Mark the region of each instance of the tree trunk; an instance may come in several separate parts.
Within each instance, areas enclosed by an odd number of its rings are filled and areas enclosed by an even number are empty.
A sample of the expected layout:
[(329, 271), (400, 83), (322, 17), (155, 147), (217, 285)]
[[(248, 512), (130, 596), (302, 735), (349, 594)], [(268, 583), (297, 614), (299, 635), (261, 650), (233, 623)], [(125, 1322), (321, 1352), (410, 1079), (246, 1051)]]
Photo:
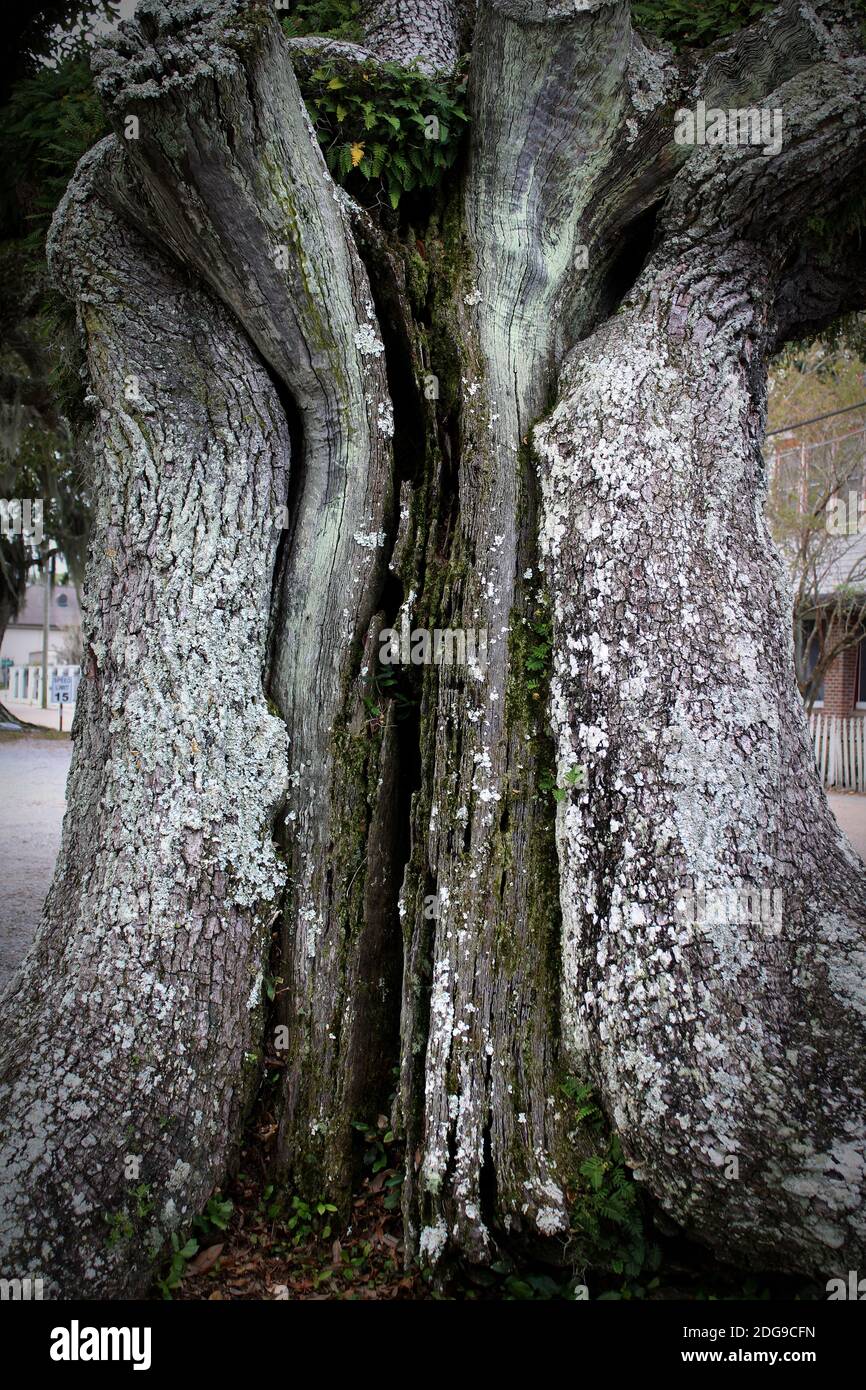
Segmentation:
[(863, 1023), (866, 872), (831, 816), (812, 757), (807, 718), (794, 681), (788, 585), (763, 514), (767, 338), (773, 331), (773, 301), (792, 235), (818, 189), (830, 210), (863, 157), (863, 60), (796, 77), (770, 99), (786, 113), (786, 150), (770, 183), (759, 151), (696, 154), (675, 183), (665, 212), (661, 244), (617, 316), (573, 352), (564, 369), (561, 402), (536, 434), (544, 493), (542, 548), (555, 611), (552, 710), (561, 787), (575, 768), (586, 769), (559, 809), (557, 829), (563, 913), (563, 1025), (575, 1068), (597, 1079), (631, 1165), (679, 1222), (740, 1263), (823, 1269), (831, 1253), (846, 1267), (862, 1253), (864, 1238)]
[(472, 22), (476, 0), (365, 0), (361, 7), (361, 18), (367, 46), (383, 60), (408, 65), (415, 63), (425, 72), (449, 71), (458, 59)]
[(262, 685), (268, 606), (289, 457), (289, 435), (274, 389), (235, 325), (207, 292), (189, 285), (105, 205), (102, 195), (119, 156), (111, 137), (85, 158), (58, 214), (52, 252), (55, 271), (79, 301), (98, 416), (94, 427), (102, 480), (85, 592), (86, 671), (80, 687), (62, 849), (35, 944), (5, 998), (2, 1073), (3, 1269), (42, 1276), (53, 1293), (128, 1294), (140, 1288), (168, 1234), (188, 1224), (226, 1168), (256, 1078), (270, 919), (285, 876), (271, 840), (271, 821), (286, 791), (286, 734), (283, 722), (267, 711)]
[(287, 530), (274, 583), (267, 690), (286, 723), (289, 739), (288, 795), (279, 834), (288, 859), (281, 967), (287, 981), (275, 1027), (289, 1029), (281, 1150), (290, 1175), (346, 1196), (351, 1120), (346, 1093), (364, 1105), (367, 1058), (354, 1036), (362, 1001), (351, 989), (356, 955), (367, 950), (366, 935), (387, 930), (388, 919), (376, 929), (364, 915), (365, 837), (380, 778), (390, 778), (386, 752), (367, 738), (359, 660), (381, 589), (393, 512), (392, 469), (393, 408), (388, 393), (382, 340), (369, 281), (352, 238), (346, 198), (329, 179), (278, 29), (261, 12), (230, 4), (202, 14), (182, 30), (160, 11), (98, 61), (99, 83), (121, 126), (129, 112), (138, 115), (139, 135), (128, 146), (134, 181), (118, 205), (210, 285), (237, 317), (272, 372), (295, 440)]
[[(862, 996), (864, 870), (836, 831), (817, 778), (794, 685), (785, 586), (761, 516), (765, 363), (777, 343), (860, 302), (863, 278), (824, 274), (800, 311), (795, 287), (821, 260), (803, 229), (807, 208), (842, 218), (845, 186), (862, 154), (864, 74), (857, 35), (822, 6), (782, 5), (751, 31), (681, 59), (633, 33), (627, 4), (490, 1), (479, 6), (470, 66), (471, 132), (465, 174), (430, 204), (427, 226), (365, 213), (329, 178), (289, 61), (309, 62), (312, 39), (289, 47), (266, 9), (234, 0), (171, 7), (146, 1), (96, 63), (117, 135), (85, 160), (54, 222), (54, 267), (79, 306), (99, 412), (93, 441), (106, 476), (85, 594), (88, 652), (62, 852), (35, 949), (11, 995), (2, 1064), (8, 1221), (2, 1239), (4, 1273), (47, 1273), (59, 1291), (130, 1292), (142, 1287), (159, 1245), (196, 1210), (228, 1169), (260, 1061), (263, 973), (283, 978), (275, 1024), (288, 1036), (277, 1165), (305, 1193), (349, 1201), (352, 1122), (378, 1114), (399, 1063), (395, 1120), (406, 1140), (405, 1220), (409, 1255), (488, 1260), (504, 1247), (558, 1260), (572, 1238), (570, 1210), (588, 1143), (561, 1091), (567, 1075), (594, 1082), (638, 1178), (677, 1221), (725, 1255), (784, 1269), (846, 1268), (863, 1248), (864, 1078), (853, 1040)], [(366, 5), (366, 49), (330, 44), (329, 62), (386, 59), (450, 68), (467, 41), (472, 4)], [(691, 150), (675, 143), (673, 111), (702, 99), (782, 106), (787, 143), (773, 159), (753, 147)], [(474, 637), (475, 658), (413, 669), (380, 667), (382, 630), (405, 623)], [(781, 894), (782, 918), (743, 915), (733, 896), (707, 925), (682, 918), (723, 889)]]

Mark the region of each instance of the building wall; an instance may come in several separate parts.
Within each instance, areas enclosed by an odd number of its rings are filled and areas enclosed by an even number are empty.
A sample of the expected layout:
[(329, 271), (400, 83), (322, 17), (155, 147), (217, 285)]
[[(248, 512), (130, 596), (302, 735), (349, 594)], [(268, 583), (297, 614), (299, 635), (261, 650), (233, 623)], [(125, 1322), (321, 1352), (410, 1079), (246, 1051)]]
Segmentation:
[(39, 640), (40, 634), (37, 629), (9, 626), (4, 634), (0, 651), (0, 656), (10, 658), (16, 665), (26, 663), (30, 653)]
[[(30, 664), (32, 653), (38, 650), (41, 661), (44, 602), (44, 588), (42, 582), (28, 585), (22, 607), (17, 617), (10, 620), (0, 644), (0, 659), (10, 659), (16, 667)], [(52, 652), (63, 653), (72, 632), (80, 632), (80, 612), (77, 595), (73, 586), (55, 584), (52, 589), (49, 617), (49, 642)], [(62, 658), (53, 658), (54, 664)]]
[(843, 652), (827, 671), (824, 684), (824, 702), (822, 711), (825, 715), (847, 717), (866, 716), (866, 709), (856, 709), (858, 690), (858, 669), (860, 658), (859, 648), (855, 647)]

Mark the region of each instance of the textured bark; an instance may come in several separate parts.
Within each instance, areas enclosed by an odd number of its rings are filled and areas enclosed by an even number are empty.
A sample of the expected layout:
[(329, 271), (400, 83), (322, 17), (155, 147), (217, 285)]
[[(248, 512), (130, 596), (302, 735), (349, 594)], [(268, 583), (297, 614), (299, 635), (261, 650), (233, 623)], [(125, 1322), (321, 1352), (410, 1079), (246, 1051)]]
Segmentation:
[(774, 348), (781, 348), (788, 340), (803, 340), (817, 336), (842, 315), (866, 308), (866, 248), (861, 243), (859, 232), (855, 231), (842, 245), (834, 248), (820, 247), (801, 247), (792, 265), (787, 268), (775, 298), (775, 329)]
[[(537, 880), (555, 878), (543, 798), (535, 793), (539, 731), (508, 650), (523, 638), (537, 599), (535, 560), (533, 490), (522, 440), (548, 399), (555, 357), (557, 297), (573, 265), (575, 232), (588, 183), (585, 169), (616, 124), (628, 11), (622, 4), (561, 22), (524, 27), (512, 17), (514, 6), (494, 4), (481, 14), (474, 47), (472, 148), (465, 200), (466, 233), (450, 328), (461, 349), (460, 378), (462, 446), (458, 476), (459, 515), (450, 557), (453, 578), (442, 601), (450, 626), (488, 631), (488, 666), (484, 673), (442, 667), (436, 706), (432, 780), (414, 830), (424, 861), (407, 914), (414, 922), (405, 982), (403, 1093), (410, 1152), (420, 1149), (420, 1169), (406, 1185), (406, 1220), (424, 1252), (438, 1259), (447, 1242), (480, 1258), (490, 1257), (490, 1217), (512, 1234), (561, 1238), (568, 1226), (560, 1168), (564, 1141), (557, 1068), (555, 900)], [(421, 894), (438, 894), (439, 914), (432, 937), (421, 910)], [(484, 1211), (483, 1189), (495, 1186), (495, 1207)], [(432, 983), (428, 1020), (422, 980)]]
[[(194, 1210), (227, 1167), (254, 1066), (267, 929), (280, 906), (280, 1023), (289, 1025), (279, 1161), (305, 1196), (348, 1194), (352, 1121), (376, 1114), (399, 1053), (408, 1248), (435, 1263), (446, 1252), (486, 1261), (502, 1244), (561, 1258), (582, 1144), (560, 1099), (564, 1072), (594, 1079), (640, 1178), (679, 1221), (726, 1255), (813, 1271), (862, 1254), (863, 1067), (848, 1045), (861, 1007), (863, 870), (837, 833), (816, 780), (794, 684), (782, 579), (761, 519), (761, 440), (767, 355), (783, 336), (862, 301), (858, 265), (810, 277), (818, 252), (799, 232), (815, 208), (836, 217), (862, 149), (864, 73), (853, 28), (794, 0), (707, 54), (682, 57), (633, 33), (625, 1), (486, 0), (472, 43), (468, 166), (425, 229), (363, 214), (329, 179), (292, 70), (334, 47), (328, 40), (286, 43), (268, 8), (232, 0), (166, 5), (147, 0), (98, 60), (99, 84), (121, 137), (83, 164), (55, 227), (55, 265), (82, 309), (106, 479), (87, 595), (90, 672), (80, 709), (65, 843), (37, 948), (16, 990), (4, 1050), (9, 1192), (5, 1266), (97, 1292), (139, 1289), (158, 1241)], [(487, 632), (487, 665), (400, 675), (421, 704), (408, 715), (375, 684), (380, 630), (405, 614), (416, 625)], [(340, 45), (343, 58), (454, 64), (473, 5), (370, 5), (366, 48)], [(673, 111), (696, 102), (785, 104), (784, 152), (682, 148), (673, 141)], [(780, 936), (723, 921), (687, 941), (674, 910), (683, 893), (744, 884), (783, 892)], [(138, 1152), (153, 1204), (134, 1247), (104, 1241), (133, 1201), (116, 1154)], [(556, 616), (550, 730), (525, 668), (550, 591)], [(582, 765), (590, 781), (555, 812), (546, 778)], [(48, 1075), (49, 1040), (70, 1035), (63, 1067)], [(269, 518), (285, 503), (288, 520), (276, 560)], [(143, 404), (119, 398), (125, 376), (141, 377)], [(727, 1153), (739, 1157), (739, 1180), (722, 1176)], [(441, 399), (427, 399), (426, 372), (439, 378)]]
[(238, 330), (207, 292), (189, 286), (103, 203), (101, 193), (118, 158), (111, 138), (85, 159), (55, 219), (52, 252), (55, 272), (78, 300), (86, 333), (101, 483), (85, 595), (86, 672), (79, 694), (64, 835), (57, 869), (33, 950), (5, 996), (0, 1099), (3, 1192), (0, 1249), (4, 1275), (40, 1275), (53, 1295), (122, 1294), (139, 1289), (168, 1233), (189, 1223), (225, 1169), (257, 1070), (268, 922), (284, 878), (270, 838), (270, 822), (287, 785), (284, 724), (267, 712), (262, 686), (268, 600), (287, 476), (289, 434), (274, 389)]
[(626, 31), (627, 53), (616, 60), (623, 73), (618, 124), (591, 169), (592, 187), (585, 198), (577, 240), (588, 249), (588, 269), (565, 284), (559, 311), (560, 333), (565, 348), (573, 345), (590, 327), (615, 310), (623, 292), (622, 276), (634, 278), (651, 241), (652, 227), (643, 224), (663, 202), (673, 177), (690, 156), (689, 146), (675, 144), (672, 112), (681, 107), (693, 109), (699, 99), (709, 107), (748, 107), (764, 103), (768, 93), (816, 61), (838, 61), (860, 51), (857, 20), (839, 21), (835, 5), (787, 0), (756, 23), (718, 43), (704, 53), (688, 51), (675, 56), (668, 46), (648, 36)]
[(125, 211), (205, 279), (236, 315), (283, 388), (297, 435), (288, 530), (276, 582), (268, 690), (286, 721), (290, 741), (289, 786), (284, 822), (290, 889), (285, 905), (282, 962), (288, 985), (279, 1021), (290, 1028), (281, 1147), (290, 1169), (309, 1167), (307, 1155), (317, 1155), (318, 1181), (337, 1191), (344, 1188), (351, 1117), (343, 1094), (363, 1095), (367, 1061), (354, 1038), (357, 1001), (350, 988), (364, 931), (364, 826), (380, 775), (376, 753), (357, 747), (364, 686), (355, 684), (363, 643), (380, 593), (393, 510), (391, 481), (394, 416), (385, 374), (384, 351), (368, 279), (352, 240), (347, 200), (330, 179), (299, 92), (282, 35), (272, 16), (229, 0), (181, 26), (159, 6), (145, 6), (98, 62), (100, 87), (121, 127), (130, 112), (140, 118), (139, 138), (128, 143), (129, 159), (137, 177), (133, 192), (120, 200)]
[[(793, 679), (787, 584), (764, 523), (761, 445), (774, 297), (788, 249), (818, 190), (830, 215), (863, 157), (865, 63), (858, 60), (812, 70), (772, 94), (786, 121), (785, 151), (770, 162), (754, 149), (697, 152), (675, 183), (664, 215), (661, 245), (617, 316), (575, 351), (563, 371), (561, 402), (536, 435), (544, 493), (542, 547), (555, 604), (555, 671), (551, 702), (561, 786), (576, 765), (589, 769), (586, 789), (572, 791), (557, 818), (563, 916), (563, 1026), (574, 1067), (597, 1078), (631, 1165), (681, 1223), (739, 1262), (826, 1270), (855, 1267), (864, 1252), (863, 976), (866, 873), (832, 819), (811, 758), (806, 716)], [(740, 920), (728, 910), (696, 927), (676, 911), (686, 894), (743, 888), (780, 894), (780, 921)]]
[(454, 67), (471, 27), (476, 0), (365, 0), (361, 12), (366, 44), (379, 58), (408, 66), (414, 63), (424, 72), (447, 71)]

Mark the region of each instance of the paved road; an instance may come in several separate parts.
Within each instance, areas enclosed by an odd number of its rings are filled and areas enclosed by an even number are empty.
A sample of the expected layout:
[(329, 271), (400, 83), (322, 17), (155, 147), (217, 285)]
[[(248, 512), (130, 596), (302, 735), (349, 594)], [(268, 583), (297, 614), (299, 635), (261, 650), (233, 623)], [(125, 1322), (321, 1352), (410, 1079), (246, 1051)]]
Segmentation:
[(65, 786), (72, 750), (70, 740), (8, 736), (0, 739), (0, 991), (24, 954), (35, 931), (60, 844), (62, 818), (65, 808)]
[[(59, 731), (60, 711), (58, 707), (52, 707), (44, 710), (40, 707), (4, 699), (3, 703), (12, 715), (26, 722), (48, 728), (54, 731)], [(75, 704), (68, 704), (63, 707), (62, 719), (64, 732), (69, 732), (75, 710)]]
[(839, 824), (862, 859), (866, 862), (866, 794), (828, 794), (828, 801)]

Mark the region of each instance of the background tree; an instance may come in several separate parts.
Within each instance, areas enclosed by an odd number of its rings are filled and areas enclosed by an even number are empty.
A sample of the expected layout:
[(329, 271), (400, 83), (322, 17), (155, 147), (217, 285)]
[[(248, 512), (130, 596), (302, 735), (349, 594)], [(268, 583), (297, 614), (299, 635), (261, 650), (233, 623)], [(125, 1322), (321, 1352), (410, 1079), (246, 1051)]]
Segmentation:
[[(865, 871), (838, 831), (818, 782), (794, 671), (783, 572), (762, 518), (767, 362), (778, 348), (865, 304), (856, 178), (866, 144), (866, 70), (859, 20), (850, 6), (784, 4), (702, 51), (681, 51), (634, 28), (628, 4), (486, 0), (478, 6), (468, 62), (468, 144), (454, 179), (434, 185), (422, 125), (450, 144), (461, 124), (460, 71), (440, 73), (441, 121), (425, 73), (395, 91), (393, 64), (456, 58), (475, 8), (447, 1), (362, 7), (362, 41), (286, 37), (270, 7), (238, 0), (170, 6), (147, 2), (96, 57), (97, 80), (114, 132), (84, 159), (52, 223), (50, 265), (81, 314), (101, 483), (85, 600), (86, 658), (63, 848), (35, 948), (7, 998), (2, 1054), (3, 1267), (42, 1266), (56, 1289), (126, 1295), (146, 1283), (157, 1250), (188, 1221), (231, 1164), (265, 1045), (284, 1048), (275, 1164), (285, 1178), (348, 1209), (354, 1118), (379, 1111), (399, 1063), (395, 1121), (407, 1141), (403, 1207), (409, 1249), (433, 1264), (454, 1255), (483, 1262), (505, 1247), (557, 1257), (580, 1230), (586, 1190), (606, 1168), (574, 1102), (594, 1086), (628, 1167), (676, 1223), (730, 1259), (791, 1271), (855, 1268), (864, 1247), (861, 1014)], [(405, 617), (416, 627), (487, 631), (487, 664), (402, 670), (389, 686), (378, 669), (379, 633)], [(783, 147), (678, 145), (674, 113), (697, 102), (782, 110)], [(785, 905), (777, 922), (731, 909), (684, 927), (682, 895), (768, 891)], [(392, 149), (375, 154), (378, 78), (390, 79)], [(298, 84), (325, 113), (321, 137), (347, 187), (333, 183)], [(830, 255), (814, 211), (848, 233)]]
[[(90, 76), (86, 32), (96, 18), (115, 15), (116, 5), (71, 3), (12, 6), (0, 80), (0, 330), (0, 414), (2, 418), (0, 485), (4, 497), (42, 501), (46, 531), (64, 555), (77, 588), (83, 581), (89, 523), (89, 471), (73, 432), (80, 420), (84, 389), (80, 375), (82, 362), (70, 306), (49, 286), (45, 261), (45, 238), (51, 216), (81, 156), (105, 130), (104, 117)], [(41, 558), (18, 538), (0, 538), (0, 563), (4, 597), (0, 607), (0, 640), (10, 617), (20, 606), (31, 566)]]
[[(858, 500), (863, 496), (866, 449), (866, 407), (843, 414), (832, 413), (860, 405), (866, 393), (866, 367), (855, 350), (863, 322), (854, 320), (843, 344), (830, 340), (788, 348), (771, 377), (769, 424), (774, 434), (767, 450), (769, 476), (768, 511), (771, 533), (789, 569), (794, 587), (793, 611), (795, 667), (799, 689), (810, 713), (831, 666), (843, 653), (861, 640), (866, 622), (866, 547), (862, 538), (866, 523)], [(811, 419), (815, 422), (793, 431), (784, 427)]]

